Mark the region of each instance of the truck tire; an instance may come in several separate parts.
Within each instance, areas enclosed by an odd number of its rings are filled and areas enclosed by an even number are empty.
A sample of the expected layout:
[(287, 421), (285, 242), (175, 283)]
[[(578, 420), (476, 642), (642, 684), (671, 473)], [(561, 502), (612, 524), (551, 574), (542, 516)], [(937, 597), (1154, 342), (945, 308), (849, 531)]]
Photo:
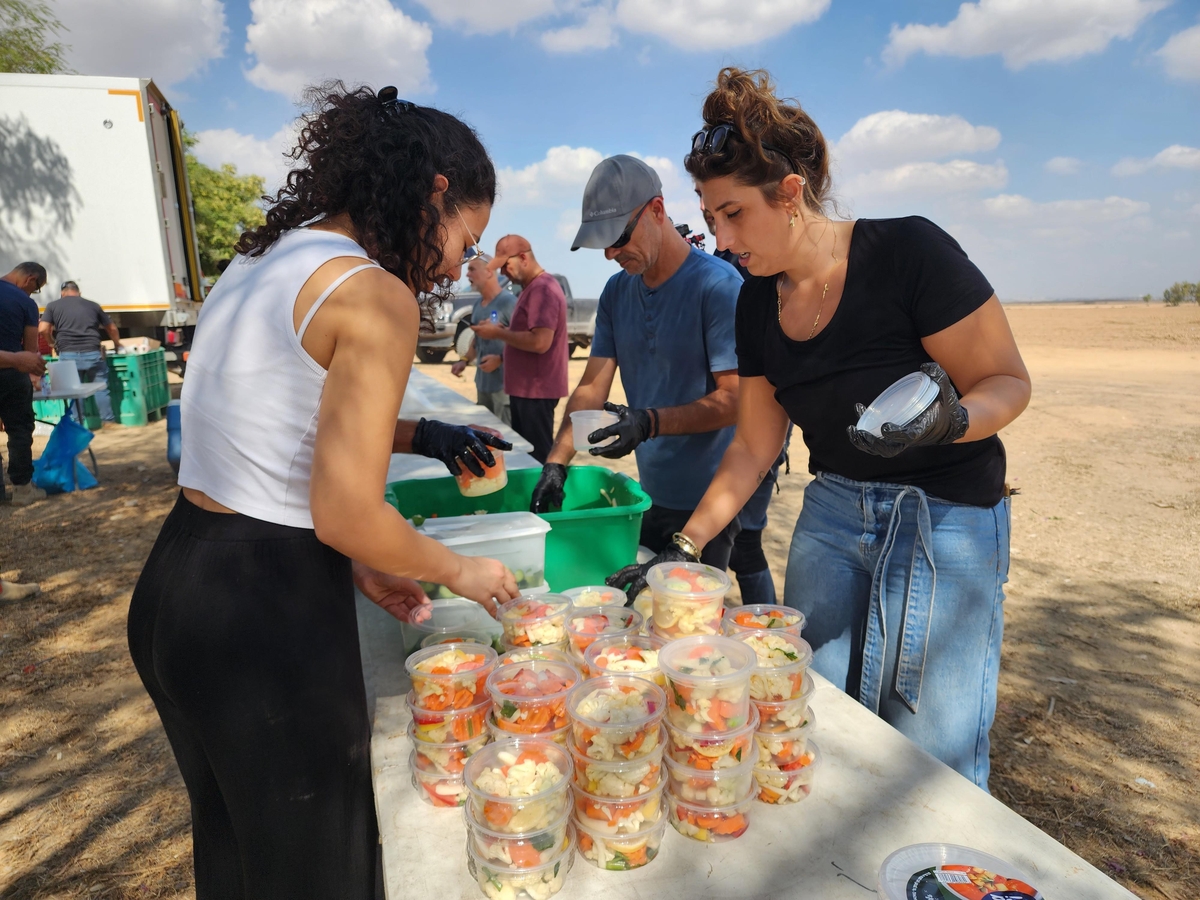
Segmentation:
[(428, 364), (437, 364), (442, 362), (447, 354), (448, 350), (444, 348), (423, 347), (418, 346), (416, 350), (416, 354), (420, 362)]

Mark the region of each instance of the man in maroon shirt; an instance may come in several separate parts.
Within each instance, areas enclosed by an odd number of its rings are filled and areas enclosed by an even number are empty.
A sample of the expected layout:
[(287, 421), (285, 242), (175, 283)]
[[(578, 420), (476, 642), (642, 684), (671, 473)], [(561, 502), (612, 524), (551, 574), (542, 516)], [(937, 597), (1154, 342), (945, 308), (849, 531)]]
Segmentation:
[(553, 442), (555, 409), (559, 400), (568, 394), (567, 364), (568, 360), (567, 309), (565, 295), (557, 280), (539, 265), (527, 240), (517, 235), (506, 235), (497, 242), (495, 257), (488, 267), (502, 270), (511, 280), (522, 287), (508, 327), (487, 323), (471, 326), (480, 338), (501, 340), (505, 343), (504, 362), (504, 390), (509, 396), (513, 429), (533, 445), (533, 457), (544, 464)]

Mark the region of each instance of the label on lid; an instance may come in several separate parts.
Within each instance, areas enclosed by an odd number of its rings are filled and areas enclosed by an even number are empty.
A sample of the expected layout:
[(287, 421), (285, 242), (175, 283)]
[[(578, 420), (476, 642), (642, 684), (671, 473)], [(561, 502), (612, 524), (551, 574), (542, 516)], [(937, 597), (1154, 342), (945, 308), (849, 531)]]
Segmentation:
[(913, 874), (908, 881), (905, 894), (906, 900), (1043, 900), (1042, 895), (1032, 886), (1019, 879), (1006, 876), (973, 866), (949, 864), (923, 869)]

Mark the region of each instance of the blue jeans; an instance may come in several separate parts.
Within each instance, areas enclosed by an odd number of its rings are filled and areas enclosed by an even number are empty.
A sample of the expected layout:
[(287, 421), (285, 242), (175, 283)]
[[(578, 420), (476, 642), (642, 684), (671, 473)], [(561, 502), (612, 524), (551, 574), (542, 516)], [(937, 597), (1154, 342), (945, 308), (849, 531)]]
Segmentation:
[(821, 472), (808, 486), (790, 549), (784, 603), (804, 613), (808, 620), (804, 636), (814, 648), (814, 668), (923, 748), (986, 790), (989, 771), (989, 731), (994, 719), (1003, 624), (1003, 587), (1008, 574), (1010, 514), (1008, 498), (989, 509), (939, 500), (912, 486), (859, 482)]
[(59, 353), (59, 360), (75, 360), (82, 383), (90, 383), (99, 381), (106, 386), (94, 395), (102, 421), (110, 422), (115, 421), (107, 385), (107, 366), (104, 354), (100, 351), (68, 351)]

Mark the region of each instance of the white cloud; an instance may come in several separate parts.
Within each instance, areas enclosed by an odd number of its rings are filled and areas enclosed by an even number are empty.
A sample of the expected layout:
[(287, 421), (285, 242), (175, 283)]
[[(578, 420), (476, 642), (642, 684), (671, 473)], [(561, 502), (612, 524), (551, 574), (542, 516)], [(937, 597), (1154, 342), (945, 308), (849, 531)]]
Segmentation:
[(440, 24), (457, 26), (469, 33), (495, 33), (512, 29), (523, 22), (555, 12), (556, 0), (473, 0), (418, 0), (434, 17)]
[(1082, 161), (1075, 157), (1061, 156), (1050, 158), (1044, 165), (1045, 171), (1052, 174), (1063, 175), (1076, 175), (1081, 171), (1082, 165)]
[(548, 51), (558, 53), (571, 53), (597, 49), (604, 49), (617, 43), (613, 17), (609, 10), (599, 7), (588, 11), (580, 24), (544, 32), (540, 38), (541, 44)]
[(301, 120), (296, 120), (280, 129), (268, 139), (261, 139), (240, 133), (233, 129), (213, 129), (197, 132), (194, 153), (201, 162), (213, 167), (228, 163), (235, 165), (240, 174), (255, 174), (264, 177), (266, 191), (271, 194), (282, 184), (287, 172), (296, 163), (283, 155), (295, 145)]
[(1173, 35), (1155, 54), (1162, 59), (1168, 76), (1178, 80), (1200, 80), (1200, 24)]
[(432, 28), (409, 17), (385, 0), (250, 0), (252, 20), (247, 29), (246, 52), (256, 59), (246, 78), (259, 87), (294, 97), (310, 84), (329, 78), (339, 77), (350, 83), (366, 83), (379, 87), (393, 83), (403, 94), (429, 90), (429, 66), (426, 53), (432, 41)]
[(498, 170), (499, 195), (505, 204), (524, 206), (561, 205), (567, 197), (573, 197), (576, 206), (582, 203), (582, 192), (593, 169), (605, 157), (597, 150), (585, 147), (574, 148), (564, 145), (549, 149), (543, 159), (519, 169), (507, 167)]
[(871, 114), (858, 120), (835, 144), (834, 153), (840, 163), (847, 168), (864, 169), (889, 164), (936, 159), (959, 154), (970, 154), (994, 149), (1000, 142), (1000, 132), (993, 127), (972, 125), (961, 117), (911, 113), (899, 110), (889, 110)]
[(70, 46), (67, 56), (68, 64), (80, 74), (150, 77), (163, 87), (178, 83), (203, 68), (206, 63), (223, 55), (227, 30), (224, 4), (219, 0), (57, 0), (52, 9), (69, 30), (62, 42)]
[(1131, 158), (1123, 158), (1111, 168), (1111, 173), (1115, 176), (1126, 176), (1142, 174), (1153, 168), (1200, 170), (1200, 149), (1176, 144), (1165, 148), (1153, 157), (1147, 159)]
[(792, 27), (818, 20), (830, 6), (830, 0), (618, 0), (616, 15), (622, 26), (630, 32), (655, 35), (685, 50), (721, 50), (752, 44), (781, 35)]
[(1002, 194), (982, 201), (984, 210), (995, 219), (1011, 222), (1034, 223), (1041, 227), (1056, 226), (1088, 226), (1126, 221), (1150, 212), (1150, 203), (1117, 196), (1111, 196), (1101, 199), (1067, 200), (1037, 202), (1021, 195)]
[(853, 200), (887, 194), (942, 195), (1000, 189), (1007, 183), (1008, 172), (1003, 162), (984, 164), (966, 160), (951, 160), (946, 162), (913, 162), (890, 168), (867, 171), (849, 178), (842, 191)]
[(1128, 39), (1144, 20), (1166, 6), (1170, 0), (979, 0), (975, 3), (962, 3), (954, 20), (944, 25), (909, 24), (902, 27), (893, 25), (882, 59), (890, 65), (900, 65), (916, 53), (961, 57), (973, 57), (1000, 54), (1009, 69), (1020, 69), (1034, 62), (1058, 62), (1072, 60), (1103, 51), (1113, 39)]

